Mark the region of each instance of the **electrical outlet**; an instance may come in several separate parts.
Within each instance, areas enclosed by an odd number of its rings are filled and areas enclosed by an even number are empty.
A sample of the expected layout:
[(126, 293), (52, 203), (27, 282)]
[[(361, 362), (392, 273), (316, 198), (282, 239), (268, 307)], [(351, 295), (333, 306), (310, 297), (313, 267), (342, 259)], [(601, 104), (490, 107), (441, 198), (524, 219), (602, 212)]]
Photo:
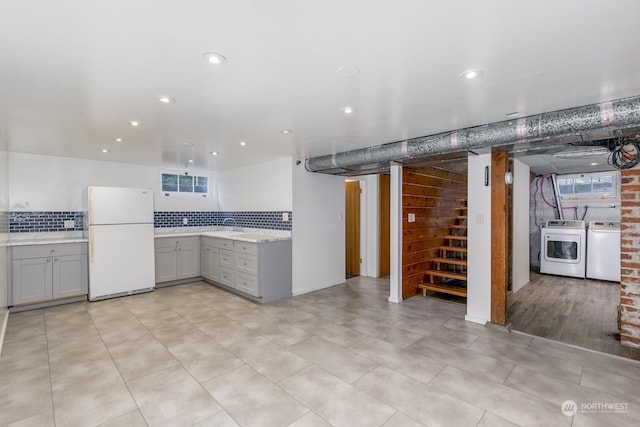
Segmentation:
[(184, 217), (182, 220), (182, 224), (184, 225), (188, 225), (188, 218)]
[(75, 220), (65, 220), (64, 223), (64, 228), (68, 229), (72, 229), (75, 228)]
[(415, 222), (416, 218), (415, 220), (415, 213), (408, 213), (408, 222), (412, 223)]
[(283, 212), (282, 215), (282, 221), (286, 222), (289, 221), (289, 213), (287, 212)]

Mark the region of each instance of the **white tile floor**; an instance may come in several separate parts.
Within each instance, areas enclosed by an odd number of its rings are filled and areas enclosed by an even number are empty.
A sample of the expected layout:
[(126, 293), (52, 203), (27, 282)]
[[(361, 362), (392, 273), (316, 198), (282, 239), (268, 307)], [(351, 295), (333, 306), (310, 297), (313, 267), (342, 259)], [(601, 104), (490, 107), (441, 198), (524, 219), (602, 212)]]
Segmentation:
[[(417, 296), (398, 305), (387, 303), (388, 281), (356, 277), (339, 286), (266, 305), (258, 305), (201, 282), (157, 290), (153, 293), (94, 303), (80, 303), (10, 315), (0, 366), (0, 425), (41, 426), (191, 426), (422, 426), (493, 426), (528, 425), (551, 426), (619, 426), (640, 424), (640, 363), (515, 333), (510, 334), (464, 321), (465, 306)], [(564, 416), (560, 404), (568, 400), (577, 402), (577, 414)], [(596, 405), (617, 403), (620, 410), (615, 414)]]

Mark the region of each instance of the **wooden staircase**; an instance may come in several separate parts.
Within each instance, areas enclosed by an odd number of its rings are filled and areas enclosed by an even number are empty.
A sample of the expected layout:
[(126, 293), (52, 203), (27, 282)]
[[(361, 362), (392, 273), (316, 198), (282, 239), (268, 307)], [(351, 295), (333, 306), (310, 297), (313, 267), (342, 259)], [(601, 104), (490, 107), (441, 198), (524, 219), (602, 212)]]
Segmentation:
[[(429, 260), (431, 264), (432, 269), (425, 271), (424, 280), (417, 286), (425, 297), (428, 291), (432, 291), (454, 295), (463, 297), (467, 297), (467, 287), (466, 289), (467, 275), (467, 209), (466, 200), (461, 200), (462, 206), (456, 209), (456, 214), (452, 219), (452, 223), (449, 227), (449, 235), (444, 236), (445, 245), (438, 247), (438, 256)], [(450, 279), (464, 282), (464, 286), (460, 286), (446, 283)]]

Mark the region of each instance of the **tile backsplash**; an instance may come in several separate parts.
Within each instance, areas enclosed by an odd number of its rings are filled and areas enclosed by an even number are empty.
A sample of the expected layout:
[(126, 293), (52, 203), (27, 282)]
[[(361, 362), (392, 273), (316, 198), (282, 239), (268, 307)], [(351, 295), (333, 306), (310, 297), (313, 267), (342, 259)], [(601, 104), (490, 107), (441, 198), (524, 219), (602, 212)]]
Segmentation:
[[(15, 211), (9, 213), (9, 233), (44, 232), (79, 231), (83, 230), (83, 220), (84, 216), (82, 212), (72, 211)], [(75, 222), (74, 226), (69, 228), (65, 228), (65, 221), (74, 220)]]
[[(230, 220), (224, 225), (235, 225), (245, 228), (258, 228), (290, 231), (292, 222), (292, 211), (244, 211), (210, 212), (154, 211), (154, 224), (155, 228), (178, 227), (187, 227), (222, 226), (224, 219), (231, 218), (235, 219), (235, 224)], [(8, 227), (9, 233), (45, 232), (76, 231), (82, 231), (84, 216), (82, 211), (15, 211), (13, 212), (0, 212), (0, 232)], [(67, 220), (75, 220), (74, 228), (64, 228)], [(288, 221), (282, 220), (284, 214), (288, 215)]]

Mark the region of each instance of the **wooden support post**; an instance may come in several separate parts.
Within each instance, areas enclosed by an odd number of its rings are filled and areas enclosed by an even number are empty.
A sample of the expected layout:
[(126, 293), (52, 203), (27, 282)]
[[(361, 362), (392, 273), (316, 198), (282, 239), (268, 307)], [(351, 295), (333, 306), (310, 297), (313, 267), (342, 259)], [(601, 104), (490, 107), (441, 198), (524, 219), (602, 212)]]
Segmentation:
[(503, 326), (506, 325), (506, 316), (507, 306), (506, 301), (507, 269), (507, 220), (506, 216), (507, 198), (507, 188), (504, 177), (508, 167), (508, 156), (506, 151), (492, 152), (491, 163), (491, 255), (492, 260), (491, 267), (491, 323)]

